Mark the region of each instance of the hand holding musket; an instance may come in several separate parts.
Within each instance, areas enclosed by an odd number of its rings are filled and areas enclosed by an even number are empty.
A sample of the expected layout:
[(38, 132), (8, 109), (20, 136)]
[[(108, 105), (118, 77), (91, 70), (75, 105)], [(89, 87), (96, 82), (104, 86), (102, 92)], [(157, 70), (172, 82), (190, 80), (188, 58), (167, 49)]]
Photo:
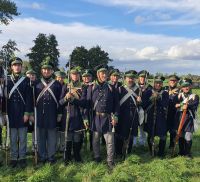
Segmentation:
[(180, 137), (181, 137), (182, 129), (185, 121), (188, 105), (188, 100), (189, 102), (188, 98), (185, 104), (184, 104), (182, 108), (183, 110), (182, 116), (180, 121), (177, 133), (175, 139), (175, 144), (173, 149), (172, 150), (172, 157), (173, 157), (175, 152), (176, 146), (178, 142)]
[[(65, 101), (66, 100), (68, 101), (67, 106), (67, 114), (66, 118), (65, 133), (65, 140), (64, 155), (64, 160), (65, 162), (67, 158), (66, 154), (67, 155), (66, 153), (67, 149), (67, 144), (68, 130), (69, 126), (70, 112), (70, 104), (69, 99), (73, 98), (72, 97), (71, 90), (71, 84), (68, 84), (68, 92), (65, 97)], [(69, 60), (68, 64), (69, 68), (68, 73), (68, 83), (70, 83), (70, 67), (71, 65)]]

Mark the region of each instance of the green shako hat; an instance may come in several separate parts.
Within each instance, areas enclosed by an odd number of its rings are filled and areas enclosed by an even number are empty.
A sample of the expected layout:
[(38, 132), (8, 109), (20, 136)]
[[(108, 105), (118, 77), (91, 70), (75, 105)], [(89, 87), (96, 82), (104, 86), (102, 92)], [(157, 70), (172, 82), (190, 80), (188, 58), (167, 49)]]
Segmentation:
[(159, 82), (163, 83), (163, 82), (165, 79), (165, 77), (161, 76), (155, 76), (154, 78), (154, 82)]
[(66, 73), (62, 71), (57, 71), (54, 73), (56, 77), (60, 77), (65, 78), (66, 77)]
[(91, 77), (92, 75), (92, 74), (91, 70), (88, 69), (84, 70), (84, 71), (82, 75), (82, 77)]
[(15, 64), (21, 64), (22, 66), (23, 62), (22, 59), (21, 59), (18, 57), (14, 57), (10, 60), (10, 64), (11, 66)]
[(176, 75), (170, 75), (169, 77), (169, 81), (179, 81), (181, 79)]
[(36, 73), (33, 69), (29, 69), (26, 73), (27, 76), (27, 74), (31, 74), (35, 75)]
[(99, 65), (94, 68), (94, 69), (97, 73), (102, 72), (107, 72), (108, 68), (108, 66), (103, 64), (101, 65)]
[(53, 69), (54, 66), (50, 57), (49, 56), (47, 57), (42, 61), (41, 65), (41, 69)]
[(189, 78), (183, 78), (183, 79), (179, 81), (180, 86), (183, 87), (187, 87), (192, 85), (192, 80)]
[(109, 72), (109, 76), (120, 76), (120, 71), (117, 69), (113, 69)]
[(128, 70), (130, 71), (125, 72), (125, 77), (136, 78), (137, 76), (137, 71), (133, 70)]
[(145, 70), (140, 70), (142, 71), (138, 72), (138, 76), (141, 77), (148, 77), (149, 76), (149, 72)]

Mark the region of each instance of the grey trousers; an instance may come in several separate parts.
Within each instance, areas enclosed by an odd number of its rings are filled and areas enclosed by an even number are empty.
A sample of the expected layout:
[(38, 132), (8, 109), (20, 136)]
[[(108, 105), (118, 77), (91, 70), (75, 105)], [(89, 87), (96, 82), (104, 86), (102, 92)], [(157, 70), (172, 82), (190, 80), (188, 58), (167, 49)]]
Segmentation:
[[(107, 162), (114, 162), (114, 133), (112, 132), (108, 132), (105, 134), (103, 134), (104, 137), (106, 142), (107, 156)], [(100, 157), (100, 138), (102, 135), (102, 134), (98, 132), (93, 132), (93, 146), (94, 158), (96, 158)]]
[(57, 151), (62, 151), (60, 152), (64, 151), (65, 139), (65, 132), (57, 131), (57, 138), (56, 136), (57, 140), (57, 148), (56, 146)]
[(24, 128), (10, 128), (10, 146), (11, 160), (17, 160), (19, 157), (19, 160), (24, 159), (25, 159), (26, 155), (27, 147), (27, 127), (22, 127)]
[(39, 149), (38, 147), (39, 155), (41, 160), (46, 160), (46, 159), (50, 160), (53, 159), (54, 156), (56, 152), (56, 136), (57, 132), (55, 127), (55, 129), (50, 129), (38, 128), (39, 138), (39, 144), (38, 142)]

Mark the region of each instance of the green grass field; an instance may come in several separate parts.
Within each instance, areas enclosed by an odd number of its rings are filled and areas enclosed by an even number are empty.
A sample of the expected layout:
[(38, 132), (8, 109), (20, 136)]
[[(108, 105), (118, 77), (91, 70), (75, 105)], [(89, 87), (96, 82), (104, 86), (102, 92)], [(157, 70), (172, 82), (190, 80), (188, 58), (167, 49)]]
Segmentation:
[[(132, 154), (128, 156), (125, 161), (116, 161), (116, 166), (112, 172), (108, 170), (105, 158), (106, 154), (104, 149), (102, 149), (104, 160), (101, 164), (97, 164), (92, 161), (92, 157), (89, 150), (83, 149), (82, 152), (84, 163), (80, 164), (72, 163), (66, 166), (62, 163), (61, 155), (59, 156), (60, 158), (56, 164), (52, 166), (48, 164), (42, 165), (35, 167), (33, 165), (33, 160), (32, 156), (28, 156), (28, 167), (23, 170), (19, 168), (14, 169), (14, 170), (8, 167), (4, 167), (0, 168), (0, 181), (4, 182), (8, 181), (13, 182), (23, 182), (21, 181), (38, 182), (59, 182), (72, 181), (70, 182), (83, 181), (85, 182), (90, 181), (109, 181), (116, 182), (120, 181), (123, 182), (127, 181), (150, 182), (166, 182), (170, 181), (177, 182), (175, 181), (186, 182), (190, 181), (192, 182), (196, 182), (200, 181), (200, 131), (194, 134), (192, 152), (194, 157), (192, 160), (182, 157), (171, 158), (169, 149), (167, 149), (168, 145), (167, 144), (166, 150), (167, 154), (165, 159), (154, 158), (150, 157), (147, 147), (143, 148), (136, 148)], [(194, 92), (200, 94), (200, 90), (194, 90)], [(29, 140), (29, 148), (31, 144)], [(199, 112), (200, 115), (200, 109)]]

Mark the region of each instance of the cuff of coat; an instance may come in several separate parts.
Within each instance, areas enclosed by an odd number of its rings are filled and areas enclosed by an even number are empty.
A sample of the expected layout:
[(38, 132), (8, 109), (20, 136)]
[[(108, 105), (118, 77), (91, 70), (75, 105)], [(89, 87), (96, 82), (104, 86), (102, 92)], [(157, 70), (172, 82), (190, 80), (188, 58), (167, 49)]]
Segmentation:
[(112, 117), (112, 119), (118, 122), (118, 116), (115, 114), (113, 114)]
[(30, 116), (31, 113), (28, 112), (24, 112), (24, 115), (29, 116)]

